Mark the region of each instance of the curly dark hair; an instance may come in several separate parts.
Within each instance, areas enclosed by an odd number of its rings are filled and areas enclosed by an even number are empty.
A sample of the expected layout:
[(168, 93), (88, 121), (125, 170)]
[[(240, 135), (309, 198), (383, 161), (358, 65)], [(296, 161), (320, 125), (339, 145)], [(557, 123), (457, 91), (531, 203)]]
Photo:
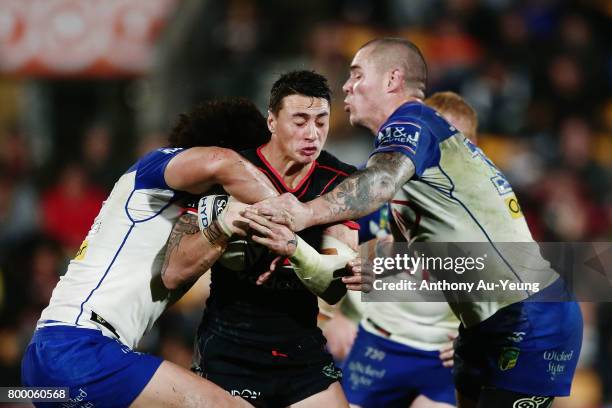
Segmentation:
[(287, 96), (297, 94), (312, 97), (323, 98), (330, 102), (332, 92), (325, 77), (313, 71), (307, 70), (297, 70), (288, 72), (282, 75), (273, 85), (270, 92), (269, 110), (276, 115), (282, 107), (282, 100)]
[(239, 151), (257, 147), (269, 141), (270, 135), (265, 118), (254, 104), (246, 98), (225, 98), (227, 99), (210, 100), (197, 105), (190, 113), (180, 115), (178, 121), (172, 130), (168, 139), (170, 147), (177, 147), (188, 148), (198, 146), (217, 146)]

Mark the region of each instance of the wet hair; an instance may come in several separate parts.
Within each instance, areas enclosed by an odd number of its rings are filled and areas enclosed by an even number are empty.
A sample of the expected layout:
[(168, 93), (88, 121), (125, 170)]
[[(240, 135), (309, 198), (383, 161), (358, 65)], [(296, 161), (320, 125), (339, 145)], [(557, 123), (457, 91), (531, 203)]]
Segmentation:
[(427, 84), (427, 64), (419, 48), (413, 43), (407, 39), (386, 37), (372, 40), (364, 44), (360, 49), (368, 48), (372, 48), (370, 56), (378, 68), (385, 71), (399, 66), (403, 71), (405, 76), (405, 83), (408, 88), (413, 89), (421, 93), (420, 97), (424, 97)]
[(269, 111), (275, 114), (279, 112), (282, 107), (282, 102), (285, 97), (296, 94), (305, 96), (325, 99), (331, 103), (331, 90), (325, 77), (313, 71), (307, 70), (297, 70), (288, 72), (282, 75), (273, 85), (270, 92)]
[(270, 135), (265, 118), (254, 104), (246, 98), (227, 98), (207, 101), (197, 105), (191, 112), (180, 115), (168, 138), (169, 146), (187, 148), (198, 146), (217, 146), (239, 151), (257, 147), (269, 141)]

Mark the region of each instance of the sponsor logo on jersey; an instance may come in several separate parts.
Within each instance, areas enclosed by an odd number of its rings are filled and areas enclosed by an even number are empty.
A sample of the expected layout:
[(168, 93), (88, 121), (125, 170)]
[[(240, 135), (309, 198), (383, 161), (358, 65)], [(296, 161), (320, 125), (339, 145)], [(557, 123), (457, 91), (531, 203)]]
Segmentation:
[(517, 219), (523, 217), (523, 212), (522, 214), (521, 208), (516, 197), (513, 194), (513, 196), (506, 198), (505, 201), (506, 206), (512, 217), (513, 218)]
[(472, 143), (466, 138), (463, 143), (470, 151), (474, 159), (480, 160), (489, 168), (493, 175), (490, 179), (494, 186), (500, 196), (512, 193), (512, 188), (505, 176), (493, 162), (485, 155), (483, 151)]
[(230, 392), (232, 396), (239, 396), (245, 399), (256, 399), (260, 397), (261, 393), (262, 392), (248, 389), (247, 389), (240, 390), (231, 390)]
[(322, 373), (329, 378), (336, 380), (341, 379), (342, 377), (342, 371), (335, 367), (334, 363), (333, 362), (326, 365), (322, 368)]
[(164, 154), (172, 154), (178, 151), (183, 150), (183, 148), (178, 148), (179, 147), (175, 148), (164, 148), (160, 149), (160, 152)]
[(414, 133), (408, 133), (405, 127), (395, 127), (391, 126), (386, 128), (378, 134), (378, 145), (387, 144), (391, 143), (394, 144), (408, 144), (416, 148), (418, 144), (420, 136), (420, 131), (415, 129)]
[(554, 350), (544, 351), (542, 358), (548, 362), (547, 372), (550, 376), (550, 380), (554, 380), (557, 375), (566, 373), (566, 364), (573, 359), (574, 355), (574, 350), (564, 351), (566, 350), (558, 351)]
[(523, 340), (523, 336), (527, 333), (525, 332), (513, 332), (512, 335), (508, 336), (508, 340), (512, 341), (516, 343), (520, 342)]
[(84, 240), (78, 250), (75, 257), (74, 256), (74, 260), (83, 260), (87, 252), (88, 244), (88, 240)]
[(551, 397), (541, 397), (536, 396), (532, 397), (520, 398), (513, 403), (513, 408), (549, 408), (553, 400)]
[(61, 404), (61, 408), (72, 408), (81, 407), (92, 408), (95, 406), (91, 401), (87, 401), (88, 393), (82, 388), (78, 388), (78, 394), (74, 391), (71, 393), (72, 397), (68, 399), (68, 401)]
[(499, 359), (498, 364), (500, 370), (505, 371), (511, 369), (516, 366), (517, 361), (520, 353), (520, 349), (515, 347), (504, 347), (501, 352)]
[(503, 195), (510, 193), (513, 191), (511, 186), (510, 184), (505, 177), (501, 172), (498, 172), (495, 176), (491, 178), (491, 180), (494, 185), (500, 196)]

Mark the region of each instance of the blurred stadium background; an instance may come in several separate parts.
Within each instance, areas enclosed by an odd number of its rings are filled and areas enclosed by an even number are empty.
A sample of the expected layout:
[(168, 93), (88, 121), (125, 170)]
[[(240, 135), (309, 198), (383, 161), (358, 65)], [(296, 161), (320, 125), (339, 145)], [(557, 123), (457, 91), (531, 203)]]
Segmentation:
[[(20, 356), (57, 280), (76, 251), (116, 178), (142, 153), (164, 144), (165, 136), (179, 114), (206, 98), (234, 95), (250, 96), (265, 113), (268, 89), (277, 76), (287, 69), (312, 68), (328, 76), (335, 93), (328, 149), (346, 161), (359, 165), (367, 156), (373, 141), (370, 134), (351, 128), (342, 109), (342, 88), (354, 50), (370, 38), (386, 35), (406, 37), (421, 46), (430, 67), (429, 92), (454, 89), (476, 108), (480, 122), (480, 146), (506, 173), (518, 194), (534, 236), (541, 241), (611, 241), (612, 235), (612, 0), (312, 0), (300, 2), (277, 0), (0, 0), (0, 386), (20, 385)], [(585, 315), (585, 340), (572, 397), (558, 400), (554, 407), (612, 407), (612, 304), (582, 304)], [(201, 313), (204, 284), (162, 317), (140, 348), (189, 367), (194, 330)]]

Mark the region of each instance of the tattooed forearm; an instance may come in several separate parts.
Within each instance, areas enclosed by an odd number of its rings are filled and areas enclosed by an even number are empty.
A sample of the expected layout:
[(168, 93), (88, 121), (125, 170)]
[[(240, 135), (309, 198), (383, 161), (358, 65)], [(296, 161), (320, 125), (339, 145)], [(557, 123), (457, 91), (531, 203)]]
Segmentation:
[(380, 153), (375, 155), (369, 160), (367, 168), (352, 174), (329, 193), (321, 197), (328, 203), (327, 207), (331, 217), (335, 220), (342, 219), (356, 219), (374, 211), (392, 198), (397, 190), (414, 175), (414, 166), (411, 160), (402, 153)]
[(223, 231), (220, 225), (218, 220), (214, 220), (209, 227), (201, 232), (211, 245), (219, 247), (223, 246), (227, 243), (228, 239), (227, 235)]
[(199, 232), (199, 228), (197, 222), (197, 217), (189, 212), (180, 217), (174, 226), (168, 239), (164, 262), (161, 272), (162, 277), (164, 276), (170, 262), (171, 257), (177, 253), (182, 239), (186, 235), (192, 235)]
[(212, 266), (223, 253), (226, 247), (228, 239), (219, 226), (214, 223), (203, 233), (204, 239), (200, 234), (196, 216), (192, 214), (184, 214), (175, 224), (168, 240), (167, 247), (161, 273), (162, 281), (167, 289), (174, 290), (184, 285), (190, 285), (194, 282)]

